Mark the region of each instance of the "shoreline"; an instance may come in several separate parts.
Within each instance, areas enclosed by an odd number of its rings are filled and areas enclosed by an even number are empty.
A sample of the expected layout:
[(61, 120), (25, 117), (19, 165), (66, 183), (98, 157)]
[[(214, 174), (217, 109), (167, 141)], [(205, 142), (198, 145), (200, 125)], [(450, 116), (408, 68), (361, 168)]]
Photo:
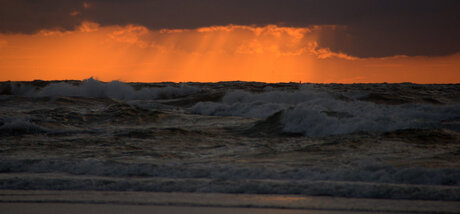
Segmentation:
[(44, 213), (48, 214), (57, 213), (77, 214), (82, 213), (91, 214), (108, 213), (112, 214), (125, 213), (147, 214), (152, 212), (157, 213), (182, 214), (210, 214), (214, 213), (227, 214), (237, 213), (244, 214), (296, 214), (305, 213), (306, 211), (310, 214), (324, 214), (328, 213), (339, 214), (361, 214), (374, 213), (374, 212), (350, 211), (324, 210), (287, 209), (273, 208), (255, 208), (233, 207), (211, 207), (189, 206), (178, 206), (156, 205), (131, 205), (109, 204), (81, 204), (59, 203), (0, 203), (0, 211), (11, 214)]
[(126, 192), (104, 191), (58, 191), (36, 190), (0, 190), (0, 210), (7, 210), (11, 213), (33, 213), (28, 211), (40, 210), (37, 213), (63, 208), (87, 213), (92, 210), (96, 209), (102, 212), (111, 212), (126, 208), (135, 209), (135, 213), (142, 213), (154, 210), (163, 210), (169, 213), (189, 213), (191, 207), (201, 213), (227, 212), (252, 213), (262, 213), (263, 209), (282, 211), (282, 213), (295, 213), (308, 210), (317, 213), (327, 212), (331, 213), (374, 213), (378, 212), (397, 213), (460, 213), (460, 204), (456, 201), (401, 200), (360, 198), (348, 198), (321, 196), (283, 195), (239, 194), (207, 193), (190, 193), (174, 192), (170, 193), (158, 192)]

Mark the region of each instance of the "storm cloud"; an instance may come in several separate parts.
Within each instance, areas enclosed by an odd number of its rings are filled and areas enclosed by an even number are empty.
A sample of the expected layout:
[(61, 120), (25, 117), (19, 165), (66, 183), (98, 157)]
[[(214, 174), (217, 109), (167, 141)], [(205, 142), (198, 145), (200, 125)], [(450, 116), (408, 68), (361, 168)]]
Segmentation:
[(399, 55), (418, 56), (440, 56), (454, 54), (460, 52), (460, 32), (459, 23), (460, 1), (452, 0), (309, 0), (158, 0), (151, 1), (145, 0), (130, 1), (114, 0), (67, 1), (49, 0), (41, 1), (35, 0), (0, 0), (0, 33), (34, 33), (43, 29), (52, 29), (71, 30), (84, 21), (96, 22), (102, 26), (134, 24), (141, 25), (153, 30), (162, 29), (192, 29), (202, 27), (220, 25), (253, 25), (258, 26), (273, 25), (295, 27), (307, 27), (317, 25), (329, 25), (340, 26), (339, 29), (322, 36), (318, 45), (333, 51), (345, 53), (351, 56), (362, 57), (383, 57)]

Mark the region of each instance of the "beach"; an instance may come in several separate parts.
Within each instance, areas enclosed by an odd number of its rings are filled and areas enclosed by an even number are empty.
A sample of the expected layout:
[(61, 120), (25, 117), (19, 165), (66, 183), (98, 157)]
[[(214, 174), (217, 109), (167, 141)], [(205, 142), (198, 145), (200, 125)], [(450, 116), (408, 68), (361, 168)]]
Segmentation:
[(144, 192), (82, 191), (34, 191), (12, 190), (0, 190), (0, 209), (6, 213), (124, 213), (128, 212), (135, 213), (146, 213), (154, 211), (161, 213), (267, 213), (375, 213), (458, 213), (460, 209), (459, 203), (442, 201), (410, 200), (366, 199), (350, 198), (289, 195), (228, 194), (216, 193), (162, 193)]

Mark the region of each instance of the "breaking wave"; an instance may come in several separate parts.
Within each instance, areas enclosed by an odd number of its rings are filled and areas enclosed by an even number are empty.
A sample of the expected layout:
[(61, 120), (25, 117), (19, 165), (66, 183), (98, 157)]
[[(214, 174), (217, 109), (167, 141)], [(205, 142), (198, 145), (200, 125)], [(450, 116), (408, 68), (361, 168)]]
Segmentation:
[(183, 84), (178, 87), (171, 86), (150, 88), (143, 88), (136, 90), (128, 84), (118, 81), (114, 81), (106, 83), (91, 78), (82, 81), (80, 85), (73, 85), (65, 82), (53, 83), (50, 84), (41, 89), (37, 89), (33, 86), (21, 85), (13, 85), (11, 90), (13, 95), (32, 97), (50, 97), (61, 96), (84, 97), (109, 98), (125, 100), (148, 99), (161, 99), (181, 97), (200, 92), (202, 89)]
[(460, 104), (439, 105), (408, 103), (410, 104), (390, 105), (373, 103), (347, 97), (334, 95), (326, 92), (305, 87), (300, 90), (292, 92), (284, 91), (271, 91), (260, 93), (252, 93), (244, 91), (231, 91), (224, 96), (221, 102), (199, 102), (191, 108), (192, 112), (205, 115), (228, 116), (239, 116), (265, 119), (278, 112), (282, 113), (279, 121), (282, 125), (282, 131), (288, 133), (299, 133), (309, 136), (319, 136), (345, 134), (361, 131), (391, 131), (400, 129), (419, 128), (440, 128), (440, 122), (460, 117)]

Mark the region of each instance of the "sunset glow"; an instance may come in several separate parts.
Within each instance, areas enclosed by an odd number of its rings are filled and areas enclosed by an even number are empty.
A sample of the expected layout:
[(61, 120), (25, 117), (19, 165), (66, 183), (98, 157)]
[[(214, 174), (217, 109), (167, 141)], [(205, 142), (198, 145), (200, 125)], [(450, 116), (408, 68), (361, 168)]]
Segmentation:
[(16, 33), (0, 34), (0, 81), (13, 80), (13, 81), (26, 80), (84, 79), (92, 76), (104, 81), (118, 80), (134, 82), (150, 82), (173, 81), (178, 82), (193, 81), (208, 82), (240, 80), (245, 81), (286, 82), (338, 82), (342, 83), (365, 82), (404, 82), (427, 83), (451, 83), (460, 82), (460, 54), (440, 57), (417, 57), (399, 56), (380, 58), (360, 58), (341, 53), (331, 51), (318, 45), (322, 36), (328, 33), (340, 30), (346, 26), (321, 25), (309, 27), (282, 27), (274, 25), (267, 25), (262, 27), (239, 25), (213, 26), (193, 29), (174, 29), (152, 30), (140, 25), (122, 25), (102, 26), (93, 22), (83, 22), (72, 31), (42, 30), (33, 34), (22, 34)]
[(78, 214), (97, 210), (104, 213), (172, 212), (180, 214), (197, 213), (349, 213), (460, 213), (460, 31), (460, 0), (64, 0), (0, 0), (0, 213), (52, 213), (69, 208)]

